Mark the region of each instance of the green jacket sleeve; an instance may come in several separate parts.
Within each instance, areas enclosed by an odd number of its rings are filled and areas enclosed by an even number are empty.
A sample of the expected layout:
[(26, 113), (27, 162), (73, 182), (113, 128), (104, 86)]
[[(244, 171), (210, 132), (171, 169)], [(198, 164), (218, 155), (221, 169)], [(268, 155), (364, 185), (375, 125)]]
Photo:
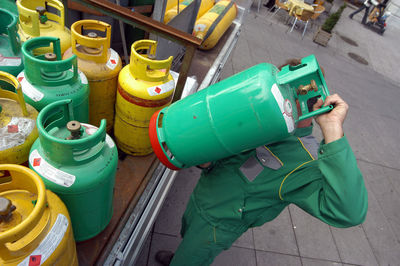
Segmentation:
[(310, 214), (332, 226), (339, 227), (348, 227), (360, 224), (364, 221), (368, 206), (368, 202), (367, 193), (362, 175), (357, 165), (357, 161), (345, 136), (340, 139), (327, 144), (321, 143), (319, 150), (319, 158), (315, 161), (297, 170), (297, 174), (291, 177), (292, 180), (296, 178), (302, 181), (293, 182), (289, 182), (288, 192), (285, 197), (285, 200), (295, 204)]

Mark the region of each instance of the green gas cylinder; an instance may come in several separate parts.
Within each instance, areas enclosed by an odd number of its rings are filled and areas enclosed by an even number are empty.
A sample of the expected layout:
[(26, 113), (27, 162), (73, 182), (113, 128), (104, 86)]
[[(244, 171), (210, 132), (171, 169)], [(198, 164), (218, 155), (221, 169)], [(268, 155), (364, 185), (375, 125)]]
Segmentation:
[(39, 136), (38, 140), (33, 144), (29, 157), (29, 166), (41, 176), (47, 188), (57, 194), (66, 205), (70, 213), (75, 240), (80, 241), (89, 239), (100, 233), (110, 222), (113, 212), (113, 191), (118, 160), (117, 149), (113, 141), (106, 133), (106, 119), (102, 120), (99, 128), (75, 120), (71, 100), (61, 100), (46, 106), (39, 114), (37, 121)]
[[(259, 64), (200, 91), (156, 112), (151, 119), (149, 130), (152, 146), (157, 156), (163, 164), (172, 169), (178, 169), (213, 161), (231, 156), (262, 145), (279, 141), (289, 136), (295, 132), (297, 122), (331, 110), (332, 106), (324, 107), (316, 111), (309, 112), (307, 105), (308, 100), (315, 97), (320, 97), (324, 100), (329, 93), (321, 71), (314, 55), (302, 59), (301, 64), (296, 66), (286, 66), (280, 71), (271, 64), (265, 63)], [(303, 115), (299, 116), (296, 106), (297, 99)]]
[[(49, 104), (62, 99), (71, 99), (75, 116), (74, 119), (83, 122), (88, 122), (88, 104), (89, 90), (88, 81), (86, 77), (82, 72), (78, 70), (77, 63), (77, 57), (74, 55), (67, 59), (62, 60), (60, 45), (60, 40), (55, 37), (38, 37), (26, 41), (22, 46), (22, 50), (25, 67), (24, 71), (19, 74), (17, 78), (21, 84), (22, 89), (26, 102), (31, 105), (39, 111)], [(33, 53), (36, 48), (49, 47), (52, 45), (53, 49), (53, 53), (48, 53), (36, 55)]]
[[(8, 73), (14, 76), (18, 75), (23, 69), (22, 55), (21, 50), (21, 46), (19, 38), (17, 32), (18, 29), (17, 24), (18, 20), (12, 13), (5, 9), (1, 8), (2, 6), (0, 2), (0, 70)], [(9, 90), (13, 90), (11, 86), (4, 87)]]
[(9, 11), (11, 13), (18, 19), (18, 9), (15, 1), (13, 0), (0, 0), (0, 8), (2, 8)]

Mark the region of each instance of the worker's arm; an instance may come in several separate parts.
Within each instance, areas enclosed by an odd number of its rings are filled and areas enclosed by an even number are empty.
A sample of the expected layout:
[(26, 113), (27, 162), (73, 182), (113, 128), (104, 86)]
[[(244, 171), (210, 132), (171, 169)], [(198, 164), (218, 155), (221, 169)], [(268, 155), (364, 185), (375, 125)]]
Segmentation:
[[(333, 226), (340, 227), (346, 227), (358, 225), (364, 221), (368, 206), (368, 199), (363, 177), (357, 165), (356, 159), (347, 141), (346, 136), (328, 144), (322, 144), (320, 147), (320, 154), (315, 166), (306, 169), (291, 178), (304, 178), (305, 183), (295, 189), (284, 195), (284, 199), (290, 201), (317, 218)], [(285, 186), (282, 192), (285, 193)]]
[[(347, 227), (356, 225), (362, 223), (365, 218), (368, 206), (367, 192), (364, 183), (363, 177), (357, 165), (356, 159), (346, 138), (343, 134), (343, 123), (347, 114), (348, 106), (338, 95), (327, 96), (324, 105), (333, 104), (334, 108), (330, 113), (324, 114), (315, 119), (321, 128), (325, 139), (320, 146), (319, 155), (318, 159), (299, 169), (283, 184), (282, 193), (284, 200), (290, 201), (317, 218), (333, 226), (340, 227)], [(322, 101), (318, 101), (314, 107), (316, 109), (322, 107)]]

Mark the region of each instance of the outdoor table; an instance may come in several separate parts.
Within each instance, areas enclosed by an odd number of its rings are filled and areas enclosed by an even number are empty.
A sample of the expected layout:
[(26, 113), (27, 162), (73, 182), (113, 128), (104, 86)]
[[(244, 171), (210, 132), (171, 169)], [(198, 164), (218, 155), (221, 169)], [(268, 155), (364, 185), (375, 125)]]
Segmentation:
[(294, 12), (298, 15), (301, 15), (303, 11), (303, 10), (314, 11), (313, 7), (310, 5), (301, 0), (289, 0), (284, 4), (288, 7), (290, 16), (293, 16), (293, 12)]

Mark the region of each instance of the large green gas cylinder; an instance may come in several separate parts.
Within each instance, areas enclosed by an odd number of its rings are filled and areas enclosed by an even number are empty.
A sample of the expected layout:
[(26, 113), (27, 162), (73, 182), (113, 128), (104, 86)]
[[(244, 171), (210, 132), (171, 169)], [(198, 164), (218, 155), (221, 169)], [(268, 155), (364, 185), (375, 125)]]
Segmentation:
[[(17, 25), (18, 20), (12, 13), (5, 9), (0, 8), (0, 70), (11, 74), (14, 76), (18, 75), (23, 69), (22, 55), (21, 50), (21, 46), (17, 31), (18, 30)], [(11, 87), (7, 87), (7, 89), (11, 90)]]
[[(38, 111), (42, 110), (45, 106), (56, 101), (64, 99), (72, 99), (73, 108), (75, 116), (74, 119), (83, 122), (88, 122), (88, 102), (89, 92), (88, 81), (85, 75), (77, 69), (77, 58), (74, 54), (69, 59), (62, 60), (60, 45), (60, 40), (55, 37), (37, 37), (27, 41), (22, 45), (22, 49), (25, 66), (25, 69), (16, 77), (20, 81), (26, 102), (35, 107)], [(51, 44), (53, 47), (53, 53), (47, 53), (34, 56), (33, 51), (38, 48), (49, 47)]]
[[(324, 107), (316, 111), (309, 112), (307, 105), (308, 100), (317, 96), (323, 99), (329, 94), (325, 81), (315, 57), (312, 55), (302, 59), (301, 64), (297, 66), (286, 66), (279, 72), (275, 66), (265, 63), (259, 64), (211, 86), (162, 109), (154, 114), (151, 120), (149, 130), (152, 146), (157, 156), (163, 164), (172, 169), (179, 169), (221, 159), (262, 145), (279, 141), (293, 134), (299, 121), (331, 110), (332, 106)], [(297, 99), (301, 107), (302, 115), (298, 114), (296, 106)]]
[(118, 160), (117, 149), (113, 141), (106, 133), (106, 120), (102, 120), (99, 128), (73, 120), (74, 111), (70, 100), (61, 100), (46, 106), (39, 114), (37, 121), (39, 136), (38, 140), (32, 146), (29, 158), (29, 166), (40, 175), (48, 189), (54, 192), (61, 198), (68, 208), (71, 217), (75, 240), (80, 241), (86, 240), (97, 235), (107, 226), (111, 219), (113, 211), (113, 191)]

